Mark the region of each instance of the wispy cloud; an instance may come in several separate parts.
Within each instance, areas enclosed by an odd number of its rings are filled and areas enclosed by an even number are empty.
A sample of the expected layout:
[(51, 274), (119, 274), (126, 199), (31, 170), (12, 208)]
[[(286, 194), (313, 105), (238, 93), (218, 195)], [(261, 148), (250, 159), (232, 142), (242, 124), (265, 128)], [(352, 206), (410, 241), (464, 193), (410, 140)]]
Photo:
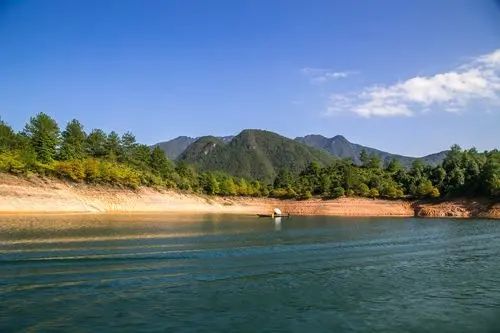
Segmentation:
[(352, 112), (364, 117), (371, 117), (412, 116), (422, 112), (434, 111), (461, 112), (472, 106), (482, 107), (486, 109), (492, 106), (500, 106), (500, 49), (488, 54), (480, 56), (461, 66), (451, 71), (428, 76), (418, 76), (390, 85), (377, 85), (365, 88), (361, 91), (345, 94), (331, 94), (326, 114), (335, 114), (341, 112)]
[(321, 84), (330, 81), (346, 78), (351, 75), (355, 73), (354, 71), (334, 71), (330, 69), (305, 67), (300, 70), (302, 74), (309, 78), (310, 82), (314, 84)]

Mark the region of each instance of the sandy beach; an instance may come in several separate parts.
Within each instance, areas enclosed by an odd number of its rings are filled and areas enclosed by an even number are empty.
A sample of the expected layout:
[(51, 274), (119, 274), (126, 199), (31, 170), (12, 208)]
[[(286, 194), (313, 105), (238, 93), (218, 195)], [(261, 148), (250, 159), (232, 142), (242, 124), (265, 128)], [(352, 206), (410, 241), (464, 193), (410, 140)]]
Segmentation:
[(359, 198), (341, 198), (333, 200), (312, 199), (304, 201), (263, 198), (203, 196), (172, 191), (143, 188), (135, 190), (70, 183), (56, 180), (34, 177), (27, 179), (4, 174), (0, 174), (0, 213), (8, 214), (49, 213), (154, 213), (220, 213), (252, 215), (272, 212), (273, 207), (279, 207), (283, 212), (295, 215), (365, 216), (403, 216), (440, 217), (475, 217), (500, 218), (500, 203), (494, 203), (487, 200), (477, 201), (461, 200), (438, 202), (416, 202), (401, 200), (390, 200)]

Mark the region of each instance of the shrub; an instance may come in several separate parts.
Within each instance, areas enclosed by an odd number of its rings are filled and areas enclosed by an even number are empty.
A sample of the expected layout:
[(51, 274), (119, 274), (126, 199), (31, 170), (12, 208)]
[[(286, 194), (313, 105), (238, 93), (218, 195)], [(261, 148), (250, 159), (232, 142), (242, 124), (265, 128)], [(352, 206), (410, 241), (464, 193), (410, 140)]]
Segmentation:
[(90, 182), (99, 182), (101, 177), (100, 168), (100, 164), (98, 160), (92, 159), (86, 159), (83, 163), (85, 175), (85, 179)]
[(262, 187), (261, 190), (260, 195), (264, 197), (268, 197), (270, 195), (270, 191), (265, 187)]
[(357, 188), (355, 193), (361, 196), (365, 197), (369, 195), (369, 186), (364, 183), (360, 183)]
[(299, 194), (298, 199), (303, 200), (308, 200), (312, 198), (313, 197), (312, 194), (309, 190), (304, 190), (306, 191), (303, 191)]
[(0, 171), (8, 172), (16, 174), (20, 174), (26, 171), (26, 164), (21, 160), (17, 154), (13, 154), (11, 153), (8, 152), (0, 154)]
[(289, 187), (285, 189), (281, 188), (277, 189), (273, 189), (270, 194), (271, 197), (283, 199), (288, 199), (295, 198), (297, 195), (295, 191), (291, 188)]
[(85, 166), (81, 161), (77, 160), (72, 160), (68, 161), (58, 161), (54, 163), (54, 171), (59, 177), (68, 178), (73, 181), (80, 182), (84, 180), (86, 175), (85, 170)]
[(345, 191), (343, 187), (336, 187), (332, 190), (331, 197), (333, 198), (337, 198), (341, 197), (345, 195)]
[(381, 189), (380, 194), (381, 195), (388, 198), (395, 199), (403, 196), (403, 194), (402, 190), (398, 189), (395, 184), (391, 182), (391, 183), (384, 184)]
[(436, 198), (440, 197), (440, 193), (438, 189), (439, 188), (434, 187), (431, 192), (430, 195), (430, 197), (435, 198)]
[(379, 196), (379, 191), (375, 188), (371, 188), (369, 193), (369, 197), (374, 198), (380, 197)]
[(417, 187), (415, 192), (415, 196), (422, 198), (428, 197), (435, 198), (439, 197), (440, 196), (440, 192), (437, 188), (433, 186), (431, 181), (427, 179), (426, 179), (420, 183)]

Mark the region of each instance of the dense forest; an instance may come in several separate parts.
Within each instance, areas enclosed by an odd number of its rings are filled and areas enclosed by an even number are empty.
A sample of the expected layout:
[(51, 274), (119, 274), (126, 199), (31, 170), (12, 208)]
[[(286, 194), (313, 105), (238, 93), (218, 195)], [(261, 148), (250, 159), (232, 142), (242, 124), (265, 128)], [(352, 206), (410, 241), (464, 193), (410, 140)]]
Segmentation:
[[(475, 149), (463, 150), (457, 145), (453, 146), (442, 163), (436, 166), (429, 166), (417, 159), (408, 169), (404, 167), (395, 159), (384, 167), (378, 157), (361, 150), (360, 157), (361, 165), (355, 165), (351, 159), (326, 159), (323, 164), (314, 161), (300, 169), (279, 169), (273, 180), (240, 178), (221, 171), (210, 171), (200, 172), (196, 166), (182, 161), (175, 163), (169, 160), (160, 148), (137, 143), (132, 132), (120, 135), (115, 132), (106, 133), (98, 128), (86, 133), (82, 124), (77, 120), (70, 121), (62, 131), (56, 121), (46, 114), (40, 113), (30, 119), (22, 131), (16, 133), (9, 125), (0, 120), (0, 171), (25, 176), (35, 175), (59, 178), (72, 181), (136, 188), (146, 186), (187, 191), (212, 195), (268, 196), (282, 198), (308, 199), (313, 197), (334, 198), (345, 196), (377, 197), (394, 199), (399, 198), (433, 198), (463, 196), (471, 197), (480, 196), (500, 197), (500, 151), (479, 152)], [(293, 147), (295, 151), (303, 148)], [(284, 150), (282, 156), (288, 156)]]

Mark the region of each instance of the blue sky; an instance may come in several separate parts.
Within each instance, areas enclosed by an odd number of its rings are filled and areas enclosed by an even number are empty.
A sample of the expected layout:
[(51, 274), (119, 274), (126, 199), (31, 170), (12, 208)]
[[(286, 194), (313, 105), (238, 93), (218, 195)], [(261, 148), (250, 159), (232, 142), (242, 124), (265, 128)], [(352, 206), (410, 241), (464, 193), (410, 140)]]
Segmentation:
[(67, 1), (63, 0), (11, 1), (0, 0), (0, 117), (20, 130), (31, 115), (42, 111), (54, 116), (61, 125), (73, 118), (81, 120), (88, 130), (96, 127), (121, 132), (131, 130), (142, 143), (154, 143), (182, 135), (197, 136), (209, 134), (222, 135), (234, 134), (245, 128), (268, 129), (292, 137), (315, 133), (331, 136), (342, 134), (352, 141), (392, 152), (410, 155), (421, 155), (448, 148), (453, 143), (482, 150), (500, 147), (500, 1), (489, 0), (349, 1), (234, 1), (167, 1)]

